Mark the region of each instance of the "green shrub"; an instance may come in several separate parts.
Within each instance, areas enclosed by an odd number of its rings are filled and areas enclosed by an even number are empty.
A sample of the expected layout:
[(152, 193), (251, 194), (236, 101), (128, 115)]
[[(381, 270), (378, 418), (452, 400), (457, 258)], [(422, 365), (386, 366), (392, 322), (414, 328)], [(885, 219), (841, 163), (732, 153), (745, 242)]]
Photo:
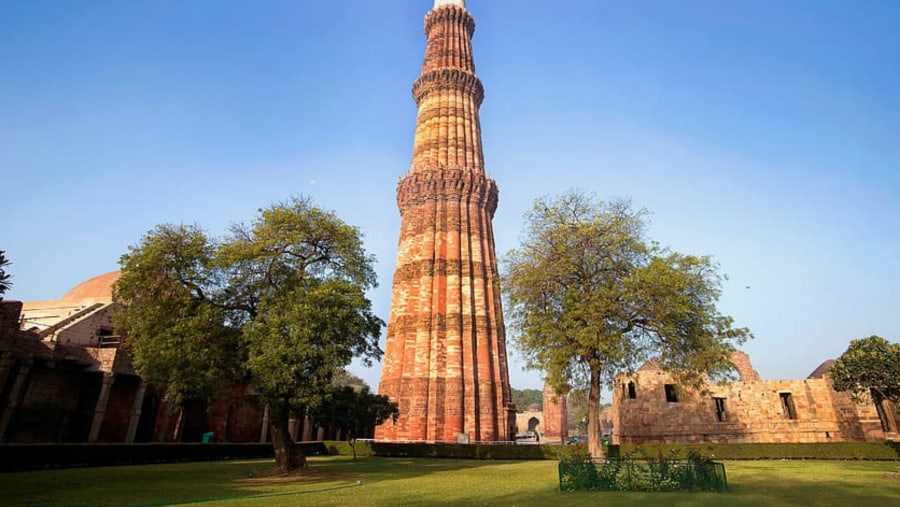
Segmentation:
[(736, 444), (657, 444), (635, 445), (614, 445), (609, 447), (608, 457), (620, 457), (639, 452), (655, 456), (665, 454), (677, 458), (687, 458), (691, 451), (699, 452), (719, 460), (770, 459), (815, 459), (838, 460), (900, 460), (900, 444), (892, 442), (836, 442), (832, 443), (758, 443)]
[(597, 491), (643, 491), (658, 492), (681, 491), (702, 491), (725, 492), (727, 488), (724, 465), (716, 463), (696, 452), (690, 452), (687, 459), (677, 459), (661, 454), (654, 458), (645, 457), (642, 450), (638, 450), (639, 458), (632, 455), (618, 458), (605, 458), (595, 463), (589, 457), (587, 460), (576, 452), (559, 463), (559, 486), (562, 491), (580, 490)]

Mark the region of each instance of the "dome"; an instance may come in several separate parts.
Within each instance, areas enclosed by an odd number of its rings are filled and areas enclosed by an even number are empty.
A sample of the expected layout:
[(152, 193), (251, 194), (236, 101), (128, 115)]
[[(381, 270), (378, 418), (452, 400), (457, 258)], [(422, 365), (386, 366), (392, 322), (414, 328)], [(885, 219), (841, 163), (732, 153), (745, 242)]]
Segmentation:
[(833, 359), (828, 359), (818, 366), (807, 378), (811, 379), (816, 378), (824, 378), (824, 376), (830, 372), (832, 368), (836, 361)]
[(87, 280), (76, 286), (63, 296), (62, 300), (69, 301), (95, 300), (112, 301), (112, 285), (121, 275), (121, 271), (113, 271)]
[(528, 406), (528, 410), (534, 412), (540, 411), (541, 410), (541, 406), (537, 403), (533, 403)]

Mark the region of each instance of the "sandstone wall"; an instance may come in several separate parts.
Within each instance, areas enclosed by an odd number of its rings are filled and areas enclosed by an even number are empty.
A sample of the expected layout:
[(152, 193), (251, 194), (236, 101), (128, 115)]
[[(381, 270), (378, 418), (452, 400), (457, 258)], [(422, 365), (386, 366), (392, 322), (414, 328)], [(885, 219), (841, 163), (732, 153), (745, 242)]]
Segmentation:
[[(674, 382), (668, 374), (658, 369), (643, 369), (631, 377), (620, 377), (613, 401), (613, 441), (620, 444), (721, 442), (828, 442), (879, 438), (879, 433), (872, 428), (874, 407), (847, 405), (848, 398), (834, 392), (827, 378), (716, 383), (710, 384), (708, 395), (676, 388), (667, 394), (667, 385), (673, 386)], [(633, 389), (629, 387), (629, 381), (634, 383)]]

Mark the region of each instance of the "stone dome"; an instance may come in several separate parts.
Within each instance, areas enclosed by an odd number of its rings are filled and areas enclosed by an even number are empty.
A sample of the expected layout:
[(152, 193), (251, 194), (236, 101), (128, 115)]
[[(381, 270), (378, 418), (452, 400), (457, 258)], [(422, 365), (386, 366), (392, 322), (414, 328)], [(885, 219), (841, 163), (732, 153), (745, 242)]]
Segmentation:
[(824, 378), (826, 374), (829, 374), (832, 368), (836, 361), (835, 359), (828, 359), (818, 366), (807, 378), (811, 379), (818, 378)]
[(62, 300), (67, 301), (79, 301), (90, 300), (111, 302), (112, 298), (112, 285), (121, 275), (121, 271), (115, 271), (100, 275), (85, 281), (75, 287), (63, 296)]
[(528, 411), (536, 412), (541, 410), (541, 408), (540, 404), (537, 403), (533, 403), (528, 406)]

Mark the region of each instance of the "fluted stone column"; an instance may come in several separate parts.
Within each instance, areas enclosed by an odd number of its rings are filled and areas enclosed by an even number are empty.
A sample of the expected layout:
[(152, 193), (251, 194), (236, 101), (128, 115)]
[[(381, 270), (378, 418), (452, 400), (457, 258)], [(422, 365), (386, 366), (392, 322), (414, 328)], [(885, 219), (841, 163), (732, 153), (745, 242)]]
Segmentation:
[(137, 430), (142, 412), (144, 398), (148, 384), (145, 381), (141, 381), (135, 395), (133, 403), (132, 412), (129, 421), (125, 442), (128, 443), (133, 443), (135, 439)]
[(102, 424), (104, 420), (111, 388), (115, 377), (113, 373), (105, 372), (103, 376), (100, 394), (96, 403), (93, 420), (88, 439), (89, 442), (95, 442), (98, 440)]
[(485, 173), (478, 111), (484, 96), (482, 84), (475, 72), (471, 40), (476, 25), (463, 0), (438, 0), (423, 22), (427, 39), (423, 68), (413, 87), (413, 97), (419, 107), (410, 172), (398, 184), (397, 199), (402, 219), (387, 336), (387, 342), (379, 393), (389, 395), (400, 407), (400, 420), (383, 424), (376, 431), (376, 439), (407, 441), (455, 441), (463, 433), (472, 441), (495, 441), (512, 439), (516, 410), (511, 403), (505, 342), (492, 223), (498, 200), (497, 184)]
[(7, 438), (7, 431), (10, 422), (22, 400), (27, 385), (28, 377), (32, 364), (30, 361), (22, 361), (19, 366), (18, 374), (13, 382), (8, 398), (8, 402), (0, 415), (0, 442), (5, 442)]
[(264, 409), (262, 419), (261, 429), (260, 436), (260, 442), (263, 443), (268, 440), (269, 422), (269, 406), (267, 405)]

